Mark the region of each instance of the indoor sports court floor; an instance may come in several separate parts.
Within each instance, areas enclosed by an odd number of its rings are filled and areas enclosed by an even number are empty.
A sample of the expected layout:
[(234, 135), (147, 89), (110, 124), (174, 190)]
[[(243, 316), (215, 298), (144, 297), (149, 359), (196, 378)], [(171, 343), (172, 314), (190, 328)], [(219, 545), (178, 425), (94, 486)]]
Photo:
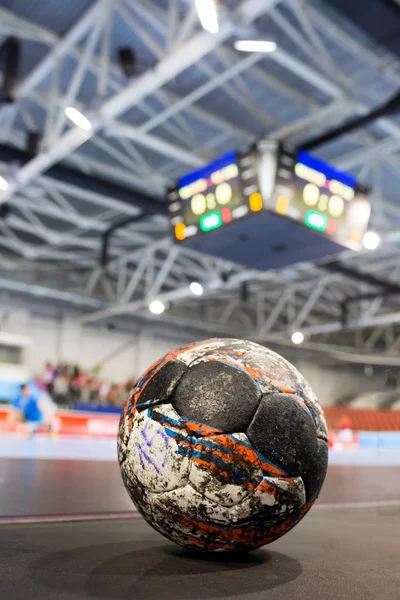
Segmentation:
[(307, 517), (291, 532), (270, 546), (250, 554), (231, 557), (220, 555), (211, 557), (195, 554), (178, 548), (153, 531), (134, 510), (121, 481), (112, 440), (49, 438), (39, 436), (32, 439), (12, 437), (0, 438), (0, 597), (15, 600), (52, 598), (59, 600), (147, 598), (152, 599), (254, 598), (283, 599), (394, 599), (399, 597), (400, 575), (398, 564), (400, 529), (400, 457), (393, 454), (389, 465), (385, 455), (369, 459), (349, 454), (346, 465), (343, 458), (332, 457), (327, 479), (319, 501)]

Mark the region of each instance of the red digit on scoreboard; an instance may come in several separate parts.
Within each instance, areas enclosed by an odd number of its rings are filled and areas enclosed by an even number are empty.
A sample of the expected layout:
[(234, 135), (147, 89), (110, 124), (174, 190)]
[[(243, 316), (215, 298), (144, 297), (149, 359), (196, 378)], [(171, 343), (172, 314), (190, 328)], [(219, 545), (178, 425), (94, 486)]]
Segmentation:
[(232, 221), (232, 216), (231, 212), (229, 208), (223, 208), (221, 211), (222, 220), (224, 223), (228, 223)]

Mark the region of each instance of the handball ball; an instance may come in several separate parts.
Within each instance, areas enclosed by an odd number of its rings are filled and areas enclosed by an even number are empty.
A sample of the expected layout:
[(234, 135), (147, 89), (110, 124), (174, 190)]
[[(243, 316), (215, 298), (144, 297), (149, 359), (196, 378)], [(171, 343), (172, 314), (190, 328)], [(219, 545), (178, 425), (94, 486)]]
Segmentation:
[(328, 454), (326, 422), (321, 408), (308, 383), (292, 365), (276, 353), (252, 342), (230, 339), (211, 339), (172, 351), (150, 367), (134, 386), (119, 423), (118, 454), (123, 481), (132, 500), (147, 522), (156, 530), (179, 545), (204, 551), (229, 551), (252, 550), (274, 541), (294, 527), (309, 510), (318, 496), (326, 474)]

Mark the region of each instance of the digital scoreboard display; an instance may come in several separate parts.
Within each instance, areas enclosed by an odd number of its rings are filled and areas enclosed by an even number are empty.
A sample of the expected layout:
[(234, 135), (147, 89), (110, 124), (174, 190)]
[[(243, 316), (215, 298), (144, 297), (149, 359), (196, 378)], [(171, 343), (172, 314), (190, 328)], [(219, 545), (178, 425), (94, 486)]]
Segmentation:
[(170, 219), (176, 241), (182, 241), (192, 237), (206, 233), (243, 218), (247, 216), (249, 212), (260, 212), (263, 208), (263, 202), (258, 185), (258, 173), (253, 158), (253, 150), (237, 151), (229, 152), (206, 166), (179, 179), (176, 186), (170, 189), (168, 194)]
[(343, 246), (353, 249), (359, 248), (368, 226), (371, 210), (370, 202), (365, 191), (357, 183), (354, 177), (303, 151), (296, 154), (281, 150), (278, 157), (276, 183), (274, 193), (269, 208), (279, 214), (290, 218), (331, 238)]
[(187, 243), (191, 239), (206, 236), (215, 240), (215, 236), (223, 237), (221, 233), (209, 234), (216, 230), (224, 230), (245, 219), (257, 219), (250, 228), (246, 227), (245, 237), (257, 236), (261, 240), (263, 227), (265, 223), (265, 236), (271, 238), (271, 213), (287, 222), (291, 221), (311, 230), (306, 245), (316, 244), (315, 232), (332, 242), (331, 248), (341, 248), (359, 249), (368, 226), (371, 209), (366, 191), (358, 185), (354, 177), (303, 151), (293, 152), (273, 141), (265, 139), (255, 144), (226, 154), (205, 166), (181, 178), (168, 194), (170, 220), (175, 241)]

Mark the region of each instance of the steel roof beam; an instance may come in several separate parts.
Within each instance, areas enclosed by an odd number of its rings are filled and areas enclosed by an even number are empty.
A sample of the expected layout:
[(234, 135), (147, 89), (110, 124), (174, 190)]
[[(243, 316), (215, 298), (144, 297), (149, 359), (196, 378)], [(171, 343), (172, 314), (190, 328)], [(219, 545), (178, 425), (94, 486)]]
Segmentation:
[(394, 139), (391, 137), (382, 140), (363, 149), (359, 149), (348, 153), (335, 160), (335, 164), (341, 169), (346, 170), (350, 170), (376, 158), (381, 160), (386, 156), (394, 153), (400, 150), (400, 139)]
[(0, 278), (0, 289), (25, 294), (36, 297), (64, 302), (70, 305), (82, 308), (84, 307), (92, 309), (103, 307), (107, 304), (102, 301), (79, 295), (68, 292), (60, 291), (42, 286), (29, 284), (22, 282)]
[(101, 17), (104, 7), (103, 0), (97, 0), (86, 12), (79, 20), (53, 48), (39, 64), (24, 80), (17, 89), (17, 98), (26, 97), (51, 73), (61, 56), (67, 54), (92, 28), (95, 22)]
[[(18, 15), (0, 7), (0, 15), (21, 23), (25, 28), (29, 27), (38, 31), (38, 35), (43, 42), (54, 47), (43, 60), (24, 80), (17, 89), (16, 95), (19, 100), (29, 96), (57, 67), (57, 62), (63, 55), (70, 54), (79, 61), (81, 57), (81, 50), (75, 47), (79, 40), (86, 35), (99, 13), (96, 5), (89, 9), (82, 19), (62, 38), (31, 21), (21, 19)], [(137, 134), (136, 140), (138, 144), (187, 164), (195, 165), (201, 163), (201, 157), (197, 158), (194, 154), (181, 148), (167, 141), (142, 131)], [(217, 117), (198, 107), (191, 107), (190, 111), (196, 118), (209, 124), (210, 126), (229, 130), (234, 135), (238, 135), (246, 139), (252, 134), (231, 123), (227, 122), (222, 118)], [(115, 78), (114, 82), (110, 79), (109, 84), (119, 92), (124, 86), (116, 80), (120, 77), (120, 70), (117, 64), (109, 64), (110, 72)], [(99, 56), (95, 55), (93, 63), (87, 65), (88, 69), (96, 75), (98, 71)], [(170, 92), (163, 94), (173, 102), (178, 102), (180, 98)], [(45, 104), (41, 105), (46, 108)]]
[[(76, 213), (68, 212), (58, 207), (50, 201), (44, 203), (42, 198), (40, 203), (35, 202), (17, 194), (14, 198), (13, 205), (24, 210), (30, 210), (45, 217), (50, 217), (60, 221), (74, 226), (82, 230), (82, 235), (85, 235), (85, 230), (93, 230), (103, 234), (110, 225), (106, 222), (102, 222), (93, 217), (89, 217)], [(135, 232), (135, 242), (143, 243), (147, 243), (151, 241), (151, 237), (140, 232)], [(121, 232), (121, 237), (128, 242), (132, 243), (132, 234), (128, 232)]]
[[(167, 212), (165, 202), (118, 185), (105, 180), (97, 179), (79, 172), (63, 165), (57, 165), (46, 171), (46, 178), (71, 185), (78, 189), (82, 188), (100, 196), (104, 196), (116, 199), (127, 204), (135, 207), (147, 212), (166, 214)], [(31, 156), (26, 152), (10, 146), (5, 146), (0, 144), (0, 162), (5, 163), (22, 163), (21, 172), (27, 167), (29, 173), (30, 166), (35, 159), (30, 160)], [(40, 156), (47, 156), (45, 153)]]
[(125, 138), (130, 139), (134, 142), (142, 146), (173, 159), (180, 163), (196, 167), (204, 164), (209, 158), (196, 154), (185, 148), (171, 143), (161, 138), (145, 132), (142, 127), (133, 126), (128, 123), (116, 121), (108, 126), (105, 131), (105, 134), (110, 137)]
[[(74, 151), (96, 133), (129, 109), (160, 88), (171, 79), (189, 67), (215, 48), (234, 33), (235, 27), (231, 22), (224, 22), (217, 34), (211, 35), (204, 31), (198, 33), (180, 47), (172, 51), (159, 62), (157, 69), (148, 71), (133, 81), (125, 88), (102, 104), (92, 122), (92, 130), (87, 132), (75, 126), (62, 136), (45, 152), (40, 153), (16, 173), (14, 181), (11, 181), (6, 196), (11, 197), (16, 191), (42, 173)], [(255, 19), (275, 6), (280, 0), (245, 0), (236, 11), (235, 17), (249, 24)], [(93, 14), (88, 21), (93, 22)]]
[(42, 26), (30, 20), (26, 19), (15, 13), (3, 7), (0, 7), (0, 32), (9, 35), (15, 34), (18, 37), (23, 39), (32, 40), (51, 46), (56, 44), (58, 40), (58, 36)]

